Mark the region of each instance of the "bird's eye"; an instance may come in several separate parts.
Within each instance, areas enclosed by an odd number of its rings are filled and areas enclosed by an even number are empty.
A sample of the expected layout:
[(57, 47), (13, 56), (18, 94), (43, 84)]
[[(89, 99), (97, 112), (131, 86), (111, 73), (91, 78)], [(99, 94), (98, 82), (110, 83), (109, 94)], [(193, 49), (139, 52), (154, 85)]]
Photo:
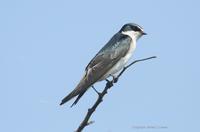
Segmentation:
[(131, 30), (137, 31), (141, 31), (141, 29), (136, 26), (135, 26), (131, 28), (133, 29)]

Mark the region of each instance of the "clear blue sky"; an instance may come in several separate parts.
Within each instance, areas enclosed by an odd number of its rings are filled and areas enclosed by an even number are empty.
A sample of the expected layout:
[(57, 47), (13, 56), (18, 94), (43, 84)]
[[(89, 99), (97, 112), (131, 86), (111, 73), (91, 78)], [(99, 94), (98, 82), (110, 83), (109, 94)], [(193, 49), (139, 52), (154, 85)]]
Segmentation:
[[(148, 34), (139, 40), (136, 51), (132, 60), (148, 57), (155, 55), (159, 58), (136, 64), (131, 68), (121, 77), (119, 81), (105, 97), (103, 102), (95, 113), (91, 118), (96, 123), (86, 128), (84, 132), (149, 132), (153, 131), (176, 132), (200, 131), (199, 125), (200, 121), (200, 69), (199, 54), (200, 44), (200, 25), (199, 9), (200, 2), (197, 0), (169, 0), (165, 1), (157, 0), (140, 1), (128, 0), (119, 1), (113, 0), (103, 0), (99, 1), (87, 0), (81, 1), (75, 0), (70, 2), (65, 0), (20, 0), (16, 1), (12, 0), (0, 1), (0, 102), (1, 106), (0, 111), (0, 132), (71, 132), (76, 129), (88, 109), (94, 102), (97, 96), (92, 89), (86, 93), (77, 106), (70, 108), (71, 102), (67, 103), (62, 107), (59, 106), (61, 99), (69, 93), (76, 85), (82, 76), (86, 65), (99, 49), (120, 29), (123, 24), (130, 22), (135, 22), (142, 26)], [(133, 126), (143, 126), (168, 127), (164, 129), (138, 129)], [(100, 90), (104, 86), (105, 82), (100, 82), (95, 87)]]

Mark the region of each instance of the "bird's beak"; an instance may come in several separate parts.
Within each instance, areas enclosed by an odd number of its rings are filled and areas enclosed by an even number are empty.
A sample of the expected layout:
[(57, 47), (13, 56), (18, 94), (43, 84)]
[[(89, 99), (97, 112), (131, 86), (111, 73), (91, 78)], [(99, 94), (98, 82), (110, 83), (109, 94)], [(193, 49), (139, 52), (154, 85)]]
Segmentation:
[(147, 33), (143, 32), (142, 31), (142, 35), (147, 35)]

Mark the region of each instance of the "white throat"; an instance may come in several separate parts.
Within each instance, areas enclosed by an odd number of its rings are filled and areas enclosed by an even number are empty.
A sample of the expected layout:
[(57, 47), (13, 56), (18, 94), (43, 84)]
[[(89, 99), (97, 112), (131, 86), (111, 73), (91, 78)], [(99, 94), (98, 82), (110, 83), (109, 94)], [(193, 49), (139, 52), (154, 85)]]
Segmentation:
[(127, 32), (122, 32), (122, 34), (127, 35), (130, 37), (131, 37), (132, 41), (131, 41), (129, 50), (128, 51), (125, 56), (120, 59), (105, 75), (100, 79), (98, 80), (103, 80), (110, 76), (110, 75), (115, 76), (119, 75), (117, 73), (126, 65), (128, 61), (131, 57), (136, 47), (136, 40), (139, 38), (138, 33), (139, 32), (129, 31), (125, 31)]
[(125, 31), (127, 32), (122, 31), (122, 34), (127, 35), (130, 37), (131, 37), (132, 40), (136, 42), (136, 40), (137, 40), (141, 37), (141, 33), (140, 32), (130, 31)]

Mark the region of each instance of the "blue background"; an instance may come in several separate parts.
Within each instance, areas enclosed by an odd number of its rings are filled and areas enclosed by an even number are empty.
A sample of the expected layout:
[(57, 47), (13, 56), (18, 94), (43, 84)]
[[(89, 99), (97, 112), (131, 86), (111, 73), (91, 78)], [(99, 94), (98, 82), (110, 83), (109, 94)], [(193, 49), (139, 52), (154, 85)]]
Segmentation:
[[(71, 132), (75, 130), (84, 117), (87, 110), (94, 102), (97, 97), (96, 93), (91, 89), (86, 93), (76, 107), (70, 108), (72, 101), (61, 107), (59, 105), (61, 99), (69, 93), (74, 88), (81, 78), (84, 72), (84, 68), (90, 60), (109, 39), (120, 29), (123, 24), (130, 22), (135, 22), (142, 26), (148, 35), (141, 38), (138, 43), (136, 51), (132, 60), (139, 59), (156, 55), (157, 59), (147, 61), (136, 64), (126, 72), (104, 98), (104, 102), (100, 105), (91, 119), (96, 122), (84, 130), (88, 132), (129, 132), (140, 131), (144, 132), (155, 131), (176, 132), (200, 131), (199, 125), (200, 121), (200, 107), (199, 103), (200, 97), (200, 85), (199, 81), (200, 73), (199, 67), (200, 67), (199, 57), (200, 41), (199, 37), (200, 27), (199, 9), (200, 2), (197, 0), (169, 0), (165, 1), (157, 0), (140, 1), (128, 0), (119, 1), (109, 0), (94, 1), (90, 0), (79, 1), (51, 0), (17, 0), (0, 1), (0, 102), (1, 106), (0, 111), (0, 131), (5, 132), (57, 132)], [(106, 82), (101, 82), (96, 84), (96, 89), (101, 90)], [(156, 128), (144, 128), (149, 126)]]

